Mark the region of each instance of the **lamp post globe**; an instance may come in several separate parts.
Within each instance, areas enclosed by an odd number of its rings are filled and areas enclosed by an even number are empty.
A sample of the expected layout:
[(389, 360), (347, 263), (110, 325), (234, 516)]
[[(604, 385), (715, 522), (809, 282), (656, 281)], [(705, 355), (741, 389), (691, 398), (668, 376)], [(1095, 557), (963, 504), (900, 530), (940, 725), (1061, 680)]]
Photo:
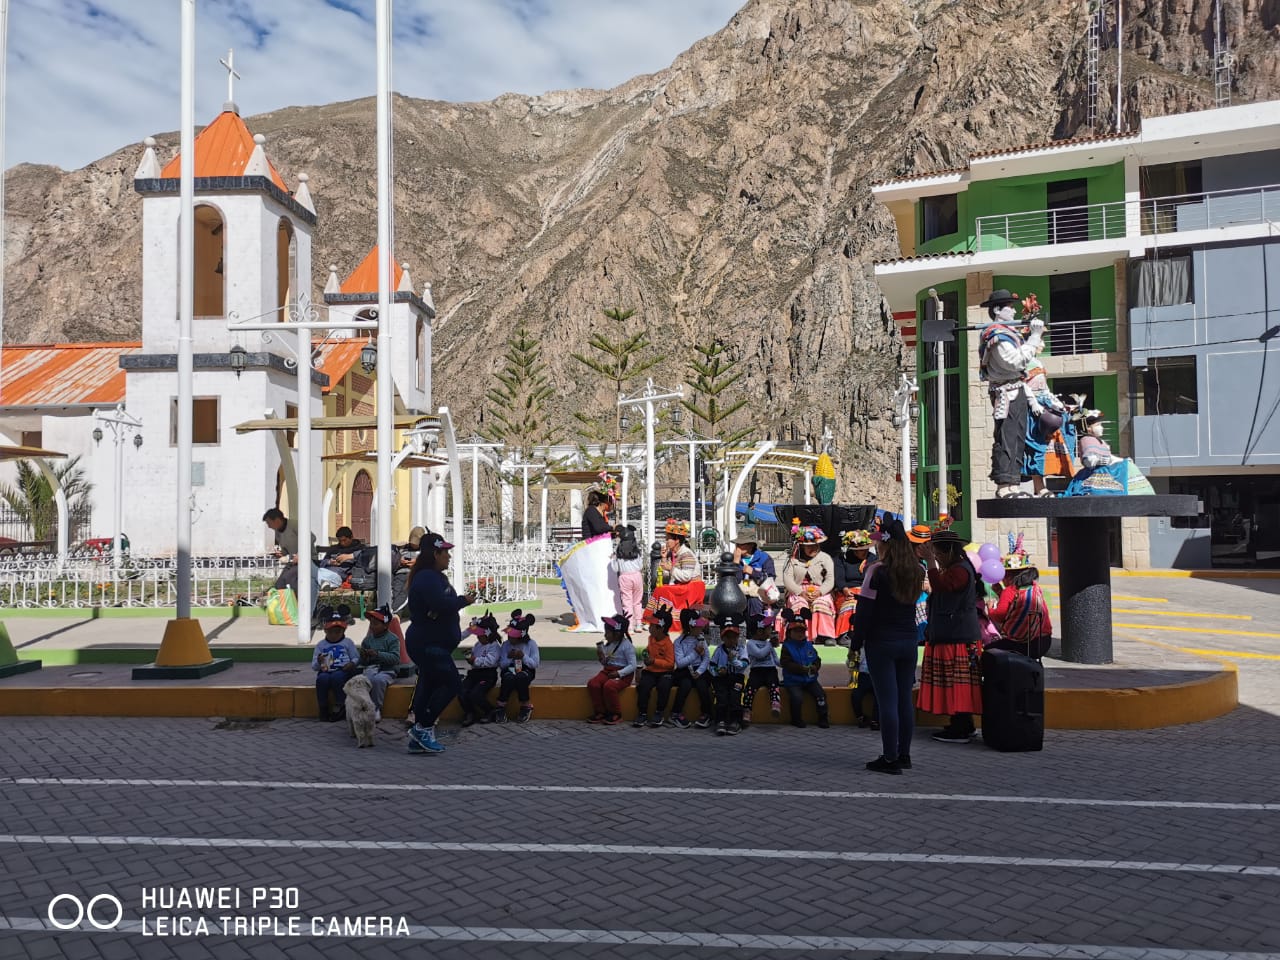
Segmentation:
[(371, 340), (362, 349), (360, 355), (360, 363), (362, 368), (366, 374), (372, 374), (377, 365), (377, 349)]
[(247, 364), (247, 353), (246, 348), (239, 344), (235, 344), (229, 351), (229, 360), (231, 368), (239, 379)]
[(92, 437), (95, 443), (99, 445), (104, 435), (101, 427), (95, 427), (92, 432)]
[(133, 437), (133, 444), (136, 450), (140, 450), (140, 449), (143, 444), (143, 439), (141, 433), (136, 433)]

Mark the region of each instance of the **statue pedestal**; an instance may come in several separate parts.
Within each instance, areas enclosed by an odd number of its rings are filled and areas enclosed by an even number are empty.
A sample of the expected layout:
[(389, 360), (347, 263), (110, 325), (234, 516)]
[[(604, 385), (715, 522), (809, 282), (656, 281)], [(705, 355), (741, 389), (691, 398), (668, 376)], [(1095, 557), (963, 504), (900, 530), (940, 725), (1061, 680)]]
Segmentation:
[(981, 500), (975, 505), (979, 519), (1014, 519), (1051, 518), (1057, 520), (1059, 583), (1062, 613), (1059, 628), (1063, 660), (1086, 664), (1107, 664), (1113, 662), (1111, 583), (1106, 519), (1119, 517), (1194, 516), (1201, 512), (1198, 498), (1188, 495), (1102, 496)]

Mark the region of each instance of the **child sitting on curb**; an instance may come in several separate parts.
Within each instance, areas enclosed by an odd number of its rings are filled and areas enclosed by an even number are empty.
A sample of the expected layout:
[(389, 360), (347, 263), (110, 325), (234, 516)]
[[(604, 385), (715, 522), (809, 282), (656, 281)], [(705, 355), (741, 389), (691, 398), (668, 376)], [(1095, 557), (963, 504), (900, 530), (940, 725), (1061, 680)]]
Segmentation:
[[(318, 705), (319, 719), (323, 721), (338, 721), (345, 718), (345, 698), (344, 685), (358, 670), (359, 656), (356, 646), (346, 635), (349, 613), (349, 607), (341, 606), (336, 609), (325, 605), (320, 609), (318, 618), (323, 628), (324, 636), (315, 647), (311, 664), (316, 674), (315, 686)], [(330, 694), (336, 704), (331, 712), (329, 704)]]
[(462, 726), (466, 727), (478, 722), (483, 724), (491, 722), (492, 708), (488, 699), (490, 692), (497, 686), (502, 647), (497, 619), (489, 612), (485, 616), (472, 619), (468, 633), (476, 638), (476, 642), (465, 658), (470, 668), (463, 681), (462, 692), (459, 697), (463, 710)]
[(804, 695), (808, 693), (814, 699), (818, 713), (818, 726), (823, 729), (830, 727), (826, 697), (818, 679), (821, 661), (816, 649), (807, 636), (808, 623), (810, 611), (803, 609), (798, 610), (784, 609), (782, 613), (786, 633), (781, 652), (782, 682), (788, 693), (792, 726), (802, 728), (806, 726), (803, 716)]
[(744, 692), (743, 727), (751, 721), (751, 713), (756, 691), (763, 687), (768, 687), (771, 713), (775, 718), (781, 715), (781, 693), (779, 685), (777, 668), (779, 664), (777, 649), (779, 641), (773, 629), (774, 619), (771, 611), (766, 608), (764, 612), (749, 615), (747, 619), (748, 638), (746, 648), (749, 670)]
[(605, 638), (603, 642), (597, 644), (597, 653), (602, 669), (587, 682), (587, 690), (593, 706), (593, 711), (587, 722), (615, 725), (621, 721), (620, 692), (632, 684), (637, 665), (636, 654), (629, 635), (630, 621), (624, 613), (603, 619)]
[(521, 706), (516, 722), (525, 724), (530, 720), (533, 712), (529, 689), (535, 677), (540, 658), (536, 642), (531, 637), (529, 631), (536, 618), (533, 614), (525, 615), (518, 609), (513, 612), (506, 631), (507, 638), (502, 646), (500, 662), (500, 688), (492, 718), (497, 723), (507, 723), (507, 702), (513, 692), (517, 695)]
[(713, 677), (716, 723), (715, 732), (717, 736), (736, 735), (742, 728), (743, 692), (748, 665), (745, 649), (740, 640), (742, 626), (736, 619), (722, 618), (718, 623), (720, 629), (721, 641), (710, 661), (710, 671)]
[[(645, 665), (641, 671), (637, 687), (638, 713), (632, 725), (637, 728), (645, 726), (661, 727), (665, 721), (663, 716), (674, 680), (675, 658), (674, 645), (669, 633), (674, 621), (674, 608), (665, 601), (659, 600), (655, 609), (643, 615), (643, 621), (649, 628), (649, 638), (644, 657)], [(648, 701), (656, 685), (657, 699), (652, 721), (648, 715)]]
[[(676, 692), (672, 708), (671, 723), (678, 728), (686, 729), (692, 726), (704, 728), (709, 726), (713, 706), (710, 685), (708, 680), (709, 648), (706, 638), (706, 631), (710, 622), (700, 608), (687, 608), (681, 612), (682, 633), (674, 642), (676, 667), (674, 677)], [(701, 712), (697, 720), (691, 723), (684, 714), (684, 706), (691, 691), (697, 691)]]

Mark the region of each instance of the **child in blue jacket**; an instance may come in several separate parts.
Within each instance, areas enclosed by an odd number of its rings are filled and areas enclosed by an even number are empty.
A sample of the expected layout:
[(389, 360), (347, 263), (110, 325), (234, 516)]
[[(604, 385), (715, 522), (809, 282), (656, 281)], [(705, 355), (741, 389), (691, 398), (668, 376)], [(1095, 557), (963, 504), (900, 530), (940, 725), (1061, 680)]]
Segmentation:
[(823, 689), (818, 679), (821, 661), (814, 645), (807, 637), (808, 621), (811, 615), (808, 609), (793, 610), (788, 608), (781, 612), (786, 636), (781, 649), (782, 684), (789, 696), (791, 724), (797, 727), (806, 727), (803, 717), (804, 694), (808, 693), (814, 699), (818, 713), (818, 727), (829, 728), (828, 707)]

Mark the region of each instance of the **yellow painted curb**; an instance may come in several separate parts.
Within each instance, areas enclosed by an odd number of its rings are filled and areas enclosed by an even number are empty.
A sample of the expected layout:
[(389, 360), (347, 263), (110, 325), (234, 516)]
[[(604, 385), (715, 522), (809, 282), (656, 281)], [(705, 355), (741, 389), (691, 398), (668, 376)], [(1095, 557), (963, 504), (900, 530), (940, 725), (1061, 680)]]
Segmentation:
[[(0, 716), (235, 717), (264, 719), (313, 718), (317, 712), (313, 686), (131, 686), (87, 688), (6, 686), (0, 701)], [(1051, 729), (1102, 730), (1149, 729), (1203, 721), (1226, 715), (1238, 705), (1237, 673), (1234, 665), (1225, 664), (1213, 674), (1183, 683), (1122, 689), (1050, 689), (1046, 691), (1046, 726)], [(590, 702), (584, 686), (534, 686), (531, 691), (537, 720), (582, 720), (590, 714)], [(850, 688), (842, 686), (826, 688), (832, 724), (853, 724)], [(383, 714), (389, 718), (403, 718), (408, 711), (413, 691), (412, 683), (398, 683), (388, 690)], [(786, 722), (790, 717), (785, 705), (782, 720), (773, 719), (763, 698), (758, 696), (754, 721), (763, 724)], [(623, 715), (629, 720), (635, 713), (635, 687), (622, 692)], [(943, 718), (918, 713), (921, 726), (942, 726)], [(443, 715), (445, 721), (460, 719), (460, 709), (455, 701)], [(806, 720), (817, 721), (813, 705), (806, 702)], [(513, 717), (518, 705), (513, 701), (508, 707)], [(689, 708), (697, 710), (696, 693)]]

